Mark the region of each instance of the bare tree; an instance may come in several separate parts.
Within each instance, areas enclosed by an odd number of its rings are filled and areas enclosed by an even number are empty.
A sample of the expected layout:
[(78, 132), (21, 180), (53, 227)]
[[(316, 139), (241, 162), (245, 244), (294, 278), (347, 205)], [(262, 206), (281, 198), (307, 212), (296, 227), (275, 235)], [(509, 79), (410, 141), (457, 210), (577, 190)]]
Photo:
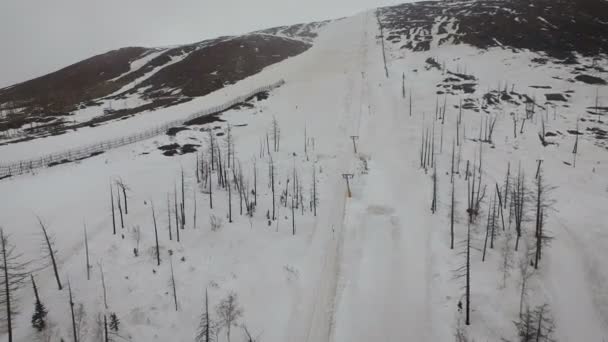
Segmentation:
[(502, 255), (500, 267), (502, 274), (502, 282), (501, 287), (504, 288), (506, 287), (506, 282), (511, 270), (513, 267), (513, 250), (511, 246), (513, 236), (511, 228), (505, 232), (501, 251)]
[(46, 308), (42, 302), (41, 302), (36, 284), (33, 275), (30, 274), (33, 289), (35, 296), (35, 306), (31, 321), (32, 325), (36, 330), (41, 331), (45, 329), (46, 325), (46, 316), (48, 312)]
[(275, 213), (275, 206), (276, 208), (275, 199), (275, 175), (274, 164), (272, 156), (270, 156), (270, 172), (272, 195), (272, 207), (273, 205), (272, 212), (272, 218), (273, 222), (276, 218)]
[(530, 268), (527, 256), (520, 260), (519, 264), (520, 278), (521, 276), (520, 291), (519, 316), (522, 316), (523, 309), (526, 297), (529, 291), (528, 282), (534, 273), (534, 269)]
[(80, 341), (85, 339), (88, 331), (87, 320), (87, 316), (85, 308), (83, 303), (79, 303), (75, 312), (75, 320), (76, 332), (77, 340)]
[(73, 336), (74, 342), (78, 342), (79, 341), (77, 331), (76, 321), (74, 309), (74, 305), (72, 292), (71, 285), (69, 279), (68, 280), (69, 301), (70, 308), (72, 324)]
[(45, 253), (43, 259), (49, 258), (54, 271), (55, 276), (56, 280), (59, 290), (62, 290), (62, 284), (59, 275), (59, 273), (55, 256), (57, 252), (54, 246), (54, 241), (53, 237), (48, 234), (47, 230), (40, 217), (38, 219), (43, 235), (44, 240), (42, 249)]
[(113, 231), (113, 235), (116, 235), (116, 228), (115, 213), (114, 202), (113, 193), (113, 189), (111, 184), (110, 183), (111, 201), (111, 209), (112, 219)]
[(273, 149), (274, 153), (279, 151), (280, 143), (280, 128), (278, 122), (274, 116), (273, 115), (272, 126), (272, 137), (274, 146)]
[(171, 275), (170, 282), (172, 290), (175, 308), (176, 311), (178, 311), (178, 305), (177, 294), (176, 285), (173, 267), (172, 257), (170, 257), (170, 265)]
[(120, 215), (121, 228), (124, 229), (124, 221), (122, 207), (120, 193), (119, 195), (120, 189), (117, 189), (118, 196), (117, 197), (118, 201), (119, 217)]
[(580, 132), (579, 131), (579, 118), (577, 118), (576, 125), (575, 141), (572, 153), (573, 155), (573, 167), (577, 166), (576, 165), (576, 158), (578, 151), (578, 144)]
[(237, 325), (237, 321), (242, 315), (242, 310), (239, 305), (237, 296), (235, 292), (230, 292), (225, 299), (222, 300), (218, 305), (216, 309), (219, 319), (219, 323), (227, 329), (227, 338), (228, 342), (230, 342), (230, 337), (231, 327)]
[(532, 312), (528, 307), (524, 314), (520, 316), (520, 320), (514, 323), (517, 329), (519, 337), (521, 342), (552, 342), (557, 341), (552, 337), (555, 327), (553, 319), (550, 314), (549, 309), (547, 304), (537, 306)]
[(455, 182), (451, 182), (451, 196), (450, 217), (450, 249), (454, 249), (454, 230), (455, 210)]
[(208, 293), (206, 288), (205, 293), (205, 302), (204, 311), (201, 315), (198, 330), (195, 339), (196, 342), (212, 342), (215, 340), (215, 336), (217, 328), (217, 324), (211, 320), (210, 315), (209, 308)]
[(551, 208), (553, 201), (548, 197), (549, 193), (553, 188), (543, 182), (543, 178), (542, 171), (539, 171), (539, 174), (536, 180), (536, 222), (535, 237), (536, 241), (535, 245), (534, 268), (537, 269), (542, 256), (542, 248), (551, 242), (552, 237), (548, 235), (544, 225), (546, 219), (547, 211)]
[(84, 226), (84, 242), (85, 248), (86, 264), (87, 280), (90, 280), (90, 268), (91, 268), (89, 256), (88, 239), (87, 234), (86, 223)]
[(103, 270), (102, 261), (98, 262), (98, 266), (100, 271), (100, 278), (102, 287), (102, 291), (103, 295), (104, 306), (106, 310), (108, 309), (107, 298), (107, 292), (106, 287), (104, 274)]
[(0, 284), (3, 288), (0, 294), (0, 302), (4, 307), (4, 315), (0, 315), (6, 326), (9, 342), (13, 342), (13, 317), (18, 313), (17, 308), (17, 298), (15, 292), (19, 290), (24, 284), (28, 276), (27, 267), (29, 263), (20, 261), (23, 257), (15, 252), (15, 246), (10, 243), (2, 228), (0, 228), (0, 272)]
[(228, 186), (228, 222), (231, 223), (232, 223), (232, 203), (231, 198), (232, 200), (231, 189), (231, 183), (228, 179), (227, 188)]
[(156, 246), (155, 252), (157, 261), (157, 266), (160, 266), (160, 251), (159, 244), (157, 227), (155, 213), (154, 206), (152, 201), (150, 201), (151, 205), (153, 221), (154, 225), (155, 238)]
[(432, 198), (431, 211), (434, 215), (437, 209), (437, 178), (436, 163), (433, 167), (433, 173), (432, 177), (433, 187)]
[(514, 214), (515, 218), (515, 227), (517, 234), (515, 246), (515, 250), (518, 251), (519, 241), (522, 235), (522, 225), (524, 221), (527, 208), (526, 206), (527, 200), (527, 190), (525, 184), (525, 176), (520, 167), (517, 176), (513, 185), (511, 200), (513, 207)]
[(168, 192), (167, 195), (167, 209), (168, 225), (168, 229), (170, 242), (172, 239), (172, 229), (171, 222), (172, 220), (171, 215), (170, 196)]

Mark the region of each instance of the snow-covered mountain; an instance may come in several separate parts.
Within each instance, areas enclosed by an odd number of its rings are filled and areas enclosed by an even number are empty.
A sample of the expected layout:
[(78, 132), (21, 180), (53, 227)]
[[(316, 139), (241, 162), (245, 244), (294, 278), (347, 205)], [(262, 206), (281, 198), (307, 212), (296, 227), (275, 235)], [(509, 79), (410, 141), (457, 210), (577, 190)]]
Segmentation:
[[(212, 340), (301, 341), (602, 341), (608, 338), (608, 226), (605, 209), (608, 205), (607, 95), (608, 2), (604, 1), (483, 1), (421, 2), (377, 9), (334, 21), (254, 32), (246, 39), (280, 41), (294, 45), (282, 57), (206, 93), (193, 93), (208, 83), (191, 88), (176, 75), (193, 75), (207, 65), (195, 63), (156, 76), (134, 83), (143, 67), (172, 50), (123, 51), (130, 67), (115, 71), (109, 79), (131, 79), (99, 99), (116, 111), (119, 101), (144, 101), (160, 89), (178, 89), (176, 96), (190, 101), (143, 111), (135, 115), (29, 140), (21, 128), (19, 141), (0, 146), (4, 179), (0, 180), (2, 230), (35, 276), (40, 298), (48, 310), (46, 329), (38, 333), (30, 324), (35, 302), (29, 278), (10, 295), (21, 311), (11, 319), (15, 341), (72, 340), (75, 329), (83, 342), (103, 340), (103, 318), (115, 313), (121, 322), (118, 331), (109, 331), (116, 341), (195, 341), (207, 309), (213, 325)], [(79, 147), (145, 132), (176, 120), (180, 122), (160, 134), (83, 158), (76, 158)], [(39, 218), (53, 237), (58, 265), (57, 275), (44, 259)], [(75, 110), (74, 121), (83, 122), (101, 116), (89, 107)], [(238, 306), (232, 324), (222, 318), (232, 293)], [(67, 280), (71, 285), (77, 328), (72, 327)], [(201, 110), (223, 108), (193, 120), (185, 120)], [(231, 60), (250, 60), (258, 52), (234, 55)], [(227, 64), (224, 73), (231, 73), (235, 64)], [(44, 167), (27, 167), (34, 160)], [(223, 44), (225, 37), (208, 44)]]
[(14, 140), (25, 136), (29, 138), (61, 134), (67, 131), (127, 118), (143, 112), (177, 105), (208, 94), (256, 73), (266, 67), (307, 50), (315, 33), (325, 23), (321, 22), (272, 29), (239, 36), (228, 36), (180, 46), (152, 48), (130, 47), (112, 51), (87, 59), (47, 75), (0, 90), (0, 111), (3, 115), (0, 124), (0, 130)]

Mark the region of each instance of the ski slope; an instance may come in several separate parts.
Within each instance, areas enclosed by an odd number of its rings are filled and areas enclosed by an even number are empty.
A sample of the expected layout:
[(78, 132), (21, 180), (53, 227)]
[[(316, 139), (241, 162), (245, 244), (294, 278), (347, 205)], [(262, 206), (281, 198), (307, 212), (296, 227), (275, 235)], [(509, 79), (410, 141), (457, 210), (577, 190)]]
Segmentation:
[[(310, 50), (267, 68), (262, 72), (200, 99), (118, 122), (58, 136), (0, 147), (2, 159), (20, 158), (143, 129), (170, 120), (283, 78), (287, 82), (253, 107), (229, 110), (220, 122), (114, 149), (96, 157), (0, 181), (0, 224), (24, 257), (41, 265), (37, 215), (55, 236), (62, 280), (73, 287), (76, 305), (82, 304), (87, 313), (82, 341), (96, 341), (97, 314), (116, 312), (122, 323), (120, 335), (128, 341), (194, 341), (207, 288), (213, 317), (216, 305), (231, 291), (237, 293), (243, 312), (231, 334), (232, 342), (245, 339), (241, 324), (264, 342), (451, 341), (463, 314), (456, 307), (465, 292), (454, 271), (463, 264), (462, 243), (449, 250), (450, 162), (460, 98), (479, 99), (499, 83), (515, 84), (515, 89), (540, 98), (542, 93), (529, 85), (552, 85), (552, 92), (573, 91), (567, 107), (559, 107), (555, 118), (546, 120), (547, 130), (566, 132), (591, 103), (596, 88), (551, 77), (567, 73), (560, 65), (529, 66), (536, 54), (492, 48), (484, 52), (468, 46), (438, 45), (426, 52), (408, 52), (386, 44), (388, 78), (385, 73), (375, 12), (367, 12), (324, 25)], [(456, 186), (456, 242), (466, 238), (466, 186), (464, 164), (475, 159), (480, 147), (475, 141), (484, 114), (498, 117), (492, 144), (483, 144), (484, 176), (490, 192), (496, 182), (503, 184), (508, 162), (513, 172), (519, 165), (531, 180), (541, 158), (546, 182), (557, 187), (551, 195), (556, 202), (545, 223), (554, 238), (531, 281), (528, 304), (548, 303), (556, 324), (555, 337), (561, 341), (601, 341), (608, 338), (608, 299), (606, 295), (608, 239), (605, 209), (608, 204), (608, 152), (586, 135), (580, 138), (576, 169), (563, 163), (571, 161), (574, 137), (566, 134), (553, 138), (556, 145), (540, 146), (538, 135), (541, 119), (526, 123), (526, 130), (514, 139), (510, 114), (523, 115), (522, 107), (503, 102), (489, 113), (463, 110), (464, 134)], [(472, 324), (464, 329), (472, 341), (518, 340), (513, 322), (518, 314), (520, 276), (516, 266), (509, 271), (506, 286), (502, 287), (501, 246), (508, 244), (506, 231), (498, 236), (496, 245), (481, 262), (488, 199), (478, 222), (472, 226)], [(253, 170), (257, 173), (258, 205), (252, 218), (240, 214), (238, 195), (232, 194), (233, 223), (228, 223), (228, 194), (213, 181), (213, 210), (209, 204), (209, 194), (195, 177), (196, 153), (165, 157), (157, 147), (173, 143), (203, 145), (199, 152), (207, 153), (207, 128), (223, 133), (230, 122), (238, 160), (251, 187)], [(289, 189), (296, 169), (308, 202), (315, 168), (320, 203), (315, 217), (306, 201), (303, 213), (295, 209), (293, 234), (291, 207), (278, 203), (275, 221), (265, 218), (272, 210), (268, 154), (263, 146), (275, 117), (281, 129), (280, 151), (272, 153), (278, 190)], [(35, 272), (42, 299), (49, 311), (47, 333), (52, 340), (72, 340), (67, 290), (58, 291), (51, 268)], [(464, 70), (478, 79), (475, 93), (448, 97), (445, 123), (435, 120), (437, 84), (446, 78), (445, 71), (427, 68), (427, 57), (435, 57), (451, 71)], [(431, 215), (432, 175), (419, 167), (422, 131), (435, 124), (439, 203), (437, 213)], [(109, 189), (112, 181), (121, 178), (129, 187), (129, 213), (124, 215), (125, 227), (113, 236)], [(15, 320), (17, 341), (34, 341), (41, 336), (29, 326), (34, 300), (28, 283), (18, 294), (22, 310)], [(184, 170), (186, 221), (180, 242), (167, 239), (175, 188), (179, 192)], [(93, 268), (87, 281), (83, 237), (85, 223)], [(161, 265), (155, 263), (153, 205), (159, 232)], [(177, 312), (169, 285), (172, 259), (178, 296)], [(134, 257), (133, 229), (141, 227), (140, 256)], [(223, 227), (217, 231), (210, 230), (209, 215), (223, 218)], [(104, 304), (99, 265), (104, 269), (108, 307)], [(350, 198), (343, 177), (345, 173), (353, 174)], [(513, 263), (528, 258), (520, 252), (513, 255)], [(225, 328), (219, 334), (219, 341), (227, 341)], [(356, 154), (350, 136), (358, 136)], [(407, 96), (402, 96), (402, 76)], [(197, 225), (192, 217), (196, 206)], [(410, 92), (413, 110), (409, 114)]]

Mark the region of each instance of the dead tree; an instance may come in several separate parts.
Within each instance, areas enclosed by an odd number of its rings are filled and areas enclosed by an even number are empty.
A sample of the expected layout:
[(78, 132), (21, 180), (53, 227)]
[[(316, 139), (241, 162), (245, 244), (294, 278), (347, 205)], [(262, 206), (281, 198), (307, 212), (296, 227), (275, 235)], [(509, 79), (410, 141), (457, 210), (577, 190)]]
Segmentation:
[(116, 235), (116, 229), (115, 212), (113, 194), (113, 189), (111, 184), (110, 183), (111, 197), (111, 209), (112, 219), (113, 231), (113, 235)]
[(410, 95), (409, 98), (410, 98), (409, 103), (409, 114), (410, 118), (412, 115), (412, 95), (411, 90), (410, 88), (409, 95)]
[(208, 186), (209, 197), (210, 209), (213, 209), (213, 195), (211, 171), (209, 165), (207, 165), (207, 171), (209, 174), (209, 188)]
[(433, 174), (432, 178), (433, 184), (433, 193), (432, 197), (431, 212), (434, 214), (436, 212), (437, 208), (437, 178), (436, 165), (434, 165), (433, 170)]
[(257, 186), (257, 162), (255, 158), (254, 157), (253, 164), (253, 170), (254, 188), (253, 192), (254, 198), (254, 207), (257, 207), (257, 193), (258, 195)]
[(228, 210), (229, 208), (228, 215), (229, 223), (232, 223), (232, 213), (231, 190), (231, 185), (229, 179), (227, 184), (228, 192)]
[(13, 317), (18, 313), (17, 308), (17, 299), (15, 294), (24, 284), (28, 276), (27, 268), (29, 263), (20, 261), (21, 255), (16, 253), (15, 246), (10, 243), (2, 228), (0, 228), (0, 255), (1, 259), (0, 276), (0, 283), (4, 286), (0, 295), (0, 302), (4, 307), (4, 311), (5, 315), (0, 316), (6, 323), (6, 327), (8, 334), (8, 341), (13, 342)]
[(174, 300), (175, 310), (178, 311), (178, 305), (177, 294), (176, 285), (173, 267), (172, 258), (170, 255), (170, 263), (171, 277), (170, 281), (172, 290), (173, 298)]
[(210, 128), (208, 131), (208, 136), (209, 154), (211, 159), (209, 163), (210, 165), (211, 171), (215, 171), (215, 163), (214, 165), (215, 157), (215, 137), (213, 132)]
[(513, 204), (513, 208), (515, 219), (515, 227), (517, 234), (515, 246), (515, 250), (518, 251), (519, 241), (522, 235), (522, 226), (524, 219), (525, 213), (527, 209), (526, 204), (526, 195), (525, 176), (520, 167), (515, 181), (514, 188), (512, 191), (511, 201)]
[(180, 230), (179, 226), (180, 216), (178, 212), (178, 208), (177, 191), (177, 187), (175, 183), (174, 185), (174, 208), (175, 222), (176, 238), (177, 242), (180, 242)]
[(526, 297), (529, 291), (528, 282), (534, 273), (534, 269), (530, 268), (530, 266), (527, 257), (527, 253), (525, 253), (526, 256), (520, 260), (519, 264), (520, 278), (521, 278), (520, 289), (519, 315), (521, 318)]
[(572, 153), (573, 155), (573, 167), (577, 166), (576, 165), (576, 158), (578, 150), (579, 132), (579, 119), (577, 118), (576, 126), (575, 141)]
[(197, 152), (196, 157), (195, 171), (197, 182), (197, 184), (201, 182), (200, 175), (200, 168), (199, 156)]
[(107, 319), (107, 317), (104, 313), (104, 322), (103, 320), (104, 328), (104, 340), (105, 342), (109, 342), (111, 341), (109, 335)]
[(546, 213), (550, 208), (553, 203), (554, 202), (547, 197), (552, 188), (543, 183), (542, 171), (536, 180), (536, 210), (535, 245), (534, 268), (538, 270), (539, 263), (542, 257), (542, 250), (543, 246), (548, 245), (551, 239), (551, 237), (547, 235), (544, 224)]
[[(470, 254), (471, 248), (471, 235), (470, 228), (471, 222), (468, 222), (467, 227), (467, 231), (466, 240), (463, 240), (464, 250), (458, 254), (464, 257), (465, 261), (464, 264), (459, 267), (455, 270), (455, 278), (460, 279), (464, 279), (464, 285), (465, 313), (466, 313), (465, 320), (465, 325), (470, 325), (470, 310), (471, 300), (470, 296), (471, 280)], [(462, 298), (458, 303), (459, 312), (462, 309)]]
[(272, 200), (272, 218), (273, 222), (276, 218), (275, 211), (276, 203), (275, 205), (276, 200), (275, 189), (275, 175), (274, 164), (272, 156), (270, 156), (270, 176), (271, 180)]
[(228, 296), (219, 303), (216, 309), (219, 319), (219, 323), (227, 329), (227, 341), (230, 342), (230, 337), (231, 327), (237, 325), (237, 321), (242, 315), (242, 310), (238, 303), (238, 299), (236, 293), (232, 292), (228, 294)]
[(402, 97), (404, 100), (406, 96), (405, 91), (405, 74), (403, 71), (402, 76)]
[(181, 189), (182, 195), (181, 208), (181, 221), (182, 229), (186, 228), (185, 227), (186, 220), (185, 205), (185, 190), (184, 173), (183, 168), (182, 166), (181, 173)]
[(121, 229), (124, 229), (124, 222), (122, 206), (121, 201), (120, 193), (120, 189), (117, 189), (118, 197), (117, 195), (118, 202), (119, 216), (120, 214)]
[[(294, 235), (294, 237), (296, 233), (295, 222), (295, 203), (294, 201), (296, 197), (296, 193), (295, 192), (292, 194), (291, 201), (291, 205), (292, 223), (292, 235)], [(294, 186), (296, 182), (294, 180)]]
[(280, 128), (278, 122), (274, 116), (273, 115), (272, 126), (272, 137), (274, 146), (273, 149), (274, 153), (279, 151), (280, 143)]
[(47, 309), (41, 301), (39, 295), (38, 291), (33, 275), (30, 274), (33, 289), (35, 296), (35, 309), (31, 321), (33, 327), (39, 332), (45, 329), (46, 325), (46, 317), (48, 313)]
[(490, 205), (489, 203), (488, 210), (488, 215), (487, 220), (485, 237), (484, 241), (484, 245), (482, 255), (482, 262), (485, 262), (485, 258), (486, 254), (488, 240), (490, 232), (490, 215), (491, 211), (489, 207)]
[(155, 238), (156, 249), (155, 251), (157, 262), (157, 266), (160, 266), (160, 252), (157, 227), (154, 206), (152, 201), (150, 201), (151, 205), (153, 222), (154, 226)]
[(69, 279), (68, 280), (69, 301), (70, 308), (72, 324), (73, 336), (74, 342), (78, 342), (78, 336), (77, 332), (75, 315), (74, 310), (74, 305), (72, 293), (71, 286)]
[(119, 188), (120, 192), (122, 192), (124, 205), (125, 210), (125, 214), (128, 215), (128, 207), (127, 192), (130, 191), (130, 188), (125, 184), (123, 180), (119, 178), (119, 179), (115, 181), (117, 185)]
[(106, 310), (108, 309), (107, 298), (107, 291), (105, 281), (105, 277), (104, 275), (102, 262), (98, 262), (98, 265), (100, 273), (100, 277), (102, 288), (103, 298), (104, 302), (104, 306)]
[(470, 296), (470, 254), (470, 223), (467, 228), (467, 235), (466, 258), (466, 289), (465, 293), (466, 299), (466, 319), (465, 324), (470, 326), (470, 301), (471, 303)]
[(455, 204), (455, 186), (453, 181), (451, 184), (451, 197), (450, 218), (450, 249), (454, 249), (454, 224)]
[(86, 225), (84, 227), (84, 240), (85, 248), (86, 264), (87, 280), (90, 280), (90, 269), (91, 267), (89, 258), (89, 254), (88, 241)]
[(200, 318), (200, 322), (195, 340), (197, 342), (214, 342), (215, 338), (216, 328), (216, 324), (212, 321), (210, 317), (208, 297), (208, 293), (206, 288), (205, 293), (205, 302), (204, 311)]
[(53, 237), (48, 234), (47, 230), (40, 217), (38, 219), (43, 235), (44, 240), (43, 242), (43, 246), (42, 250), (46, 253), (43, 257), (43, 259), (49, 258), (51, 262), (58, 287), (59, 290), (62, 290), (62, 286), (55, 256), (57, 252), (54, 247), (54, 241)]
[(518, 321), (514, 323), (517, 329), (520, 341), (525, 342), (552, 342), (556, 341), (552, 336), (555, 329), (555, 325), (548, 309), (547, 303), (542, 305), (538, 306), (532, 311), (528, 308)]
[(503, 241), (504, 243), (501, 250), (502, 256), (501, 264), (500, 264), (502, 275), (502, 282), (501, 287), (504, 288), (506, 287), (506, 282), (510, 272), (513, 266), (512, 261), (513, 251), (511, 247), (512, 237), (512, 230), (508, 229), (505, 233)]
[(167, 205), (168, 229), (170, 242), (172, 239), (172, 231), (171, 220), (172, 222), (171, 215), (170, 200), (170, 196), (168, 192), (167, 195)]

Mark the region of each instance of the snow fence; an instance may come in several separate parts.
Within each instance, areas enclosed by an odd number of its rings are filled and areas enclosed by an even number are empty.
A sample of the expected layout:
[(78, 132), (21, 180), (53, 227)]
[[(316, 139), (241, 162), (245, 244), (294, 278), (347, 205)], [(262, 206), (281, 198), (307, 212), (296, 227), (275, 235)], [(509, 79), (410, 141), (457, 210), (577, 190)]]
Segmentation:
[(193, 113), (186, 118), (172, 121), (142, 132), (124, 137), (107, 140), (56, 153), (51, 154), (31, 159), (18, 161), (4, 165), (0, 165), (0, 179), (22, 174), (41, 168), (85, 159), (102, 153), (111, 149), (123, 146), (148, 139), (163, 133), (171, 128), (181, 126), (186, 122), (191, 120), (226, 110), (235, 105), (244, 101), (261, 92), (274, 89), (284, 84), (284, 79), (270, 85), (260, 87), (221, 105), (209, 108)]

